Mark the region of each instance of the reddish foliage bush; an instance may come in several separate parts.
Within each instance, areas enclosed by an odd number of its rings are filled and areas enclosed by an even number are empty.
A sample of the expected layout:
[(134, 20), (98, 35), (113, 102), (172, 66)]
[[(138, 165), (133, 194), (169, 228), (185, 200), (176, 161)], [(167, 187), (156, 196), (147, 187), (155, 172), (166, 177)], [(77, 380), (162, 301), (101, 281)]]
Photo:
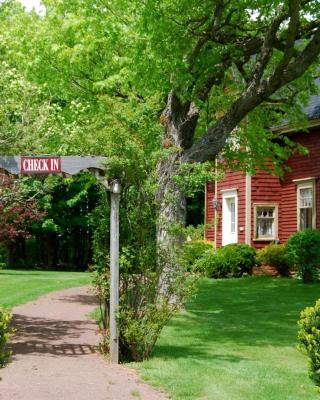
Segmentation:
[(19, 180), (15, 180), (11, 177), (4, 174), (0, 174), (0, 242), (6, 242), (11, 241), (18, 237), (24, 236), (25, 238), (29, 233), (29, 228), (32, 223), (40, 220), (45, 216), (44, 212), (39, 210), (38, 203), (37, 201), (23, 185)]

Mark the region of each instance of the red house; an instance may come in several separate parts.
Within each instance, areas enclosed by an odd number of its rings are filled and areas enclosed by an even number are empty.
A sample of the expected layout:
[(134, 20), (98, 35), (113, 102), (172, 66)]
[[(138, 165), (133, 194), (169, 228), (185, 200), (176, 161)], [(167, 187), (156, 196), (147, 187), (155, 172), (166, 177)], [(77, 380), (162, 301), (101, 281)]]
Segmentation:
[(289, 127), (283, 126), (281, 131), (290, 135), (290, 139), (296, 141), (309, 149), (309, 155), (294, 155), (287, 162), (291, 168), (291, 172), (286, 172), (282, 179), (261, 171), (252, 176), (239, 172), (227, 172), (222, 181), (207, 184), (205, 199), (205, 222), (208, 227), (206, 231), (206, 238), (215, 241), (216, 248), (231, 243), (246, 243), (256, 248), (260, 248), (271, 242), (283, 243), (295, 232), (308, 228), (320, 228), (320, 97), (312, 95), (309, 105), (305, 109), (309, 122), (309, 132), (299, 132), (291, 131)]

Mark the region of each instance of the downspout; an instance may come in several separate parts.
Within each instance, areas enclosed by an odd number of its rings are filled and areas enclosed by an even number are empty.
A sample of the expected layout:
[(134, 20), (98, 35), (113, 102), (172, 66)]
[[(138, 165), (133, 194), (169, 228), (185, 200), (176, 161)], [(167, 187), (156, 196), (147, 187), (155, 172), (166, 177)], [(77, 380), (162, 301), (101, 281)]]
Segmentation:
[(251, 175), (247, 173), (246, 175), (246, 179), (245, 200), (245, 242), (246, 244), (251, 245)]
[[(217, 226), (218, 220), (217, 205), (214, 209), (214, 247), (216, 250), (217, 246)], [(215, 178), (214, 195), (216, 200), (218, 200), (218, 196), (217, 192), (218, 190), (217, 171), (217, 157), (215, 160)]]

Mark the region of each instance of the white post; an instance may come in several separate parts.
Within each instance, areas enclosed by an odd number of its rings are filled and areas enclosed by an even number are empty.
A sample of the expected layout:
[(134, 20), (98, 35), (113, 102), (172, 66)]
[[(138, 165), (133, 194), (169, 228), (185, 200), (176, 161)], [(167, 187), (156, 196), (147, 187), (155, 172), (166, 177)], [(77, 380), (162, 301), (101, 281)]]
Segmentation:
[(116, 315), (117, 315), (119, 304), (119, 210), (121, 187), (119, 181), (115, 180), (110, 183), (111, 201), (110, 228), (110, 302), (110, 357), (111, 363), (119, 363), (119, 338)]

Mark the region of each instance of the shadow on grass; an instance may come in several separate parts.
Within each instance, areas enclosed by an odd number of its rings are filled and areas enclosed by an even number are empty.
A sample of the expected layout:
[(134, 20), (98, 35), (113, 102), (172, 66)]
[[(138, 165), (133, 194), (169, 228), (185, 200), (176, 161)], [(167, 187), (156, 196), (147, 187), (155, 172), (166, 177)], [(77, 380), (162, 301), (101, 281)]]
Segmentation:
[(0, 276), (31, 276), (29, 277), (41, 275), (43, 276), (47, 271), (37, 272), (32, 271), (34, 270), (24, 271), (20, 271), (18, 272), (14, 270), (12, 271), (8, 270), (7, 269), (5, 273), (3, 270), (0, 270)]
[(156, 355), (164, 359), (174, 359), (183, 358), (181, 359), (203, 360), (210, 361), (208, 360), (217, 361), (225, 361), (235, 363), (237, 363), (241, 361), (248, 360), (248, 358), (240, 356), (235, 355), (221, 354), (211, 354), (207, 348), (199, 346), (189, 346), (187, 347), (183, 346), (179, 346), (163, 345), (159, 344), (157, 347)]
[(209, 358), (211, 349), (219, 349), (219, 345), (228, 344), (238, 346), (295, 346), (297, 342), (297, 323), (302, 309), (313, 304), (320, 295), (320, 284), (305, 285), (295, 280), (280, 278), (274, 279), (270, 278), (254, 278), (222, 280), (213, 281), (208, 279), (201, 282), (198, 294), (187, 306), (186, 311), (170, 322), (167, 333), (170, 340), (168, 346), (160, 340), (155, 349), (154, 355), (161, 358), (169, 358), (194, 356), (202, 358)]

